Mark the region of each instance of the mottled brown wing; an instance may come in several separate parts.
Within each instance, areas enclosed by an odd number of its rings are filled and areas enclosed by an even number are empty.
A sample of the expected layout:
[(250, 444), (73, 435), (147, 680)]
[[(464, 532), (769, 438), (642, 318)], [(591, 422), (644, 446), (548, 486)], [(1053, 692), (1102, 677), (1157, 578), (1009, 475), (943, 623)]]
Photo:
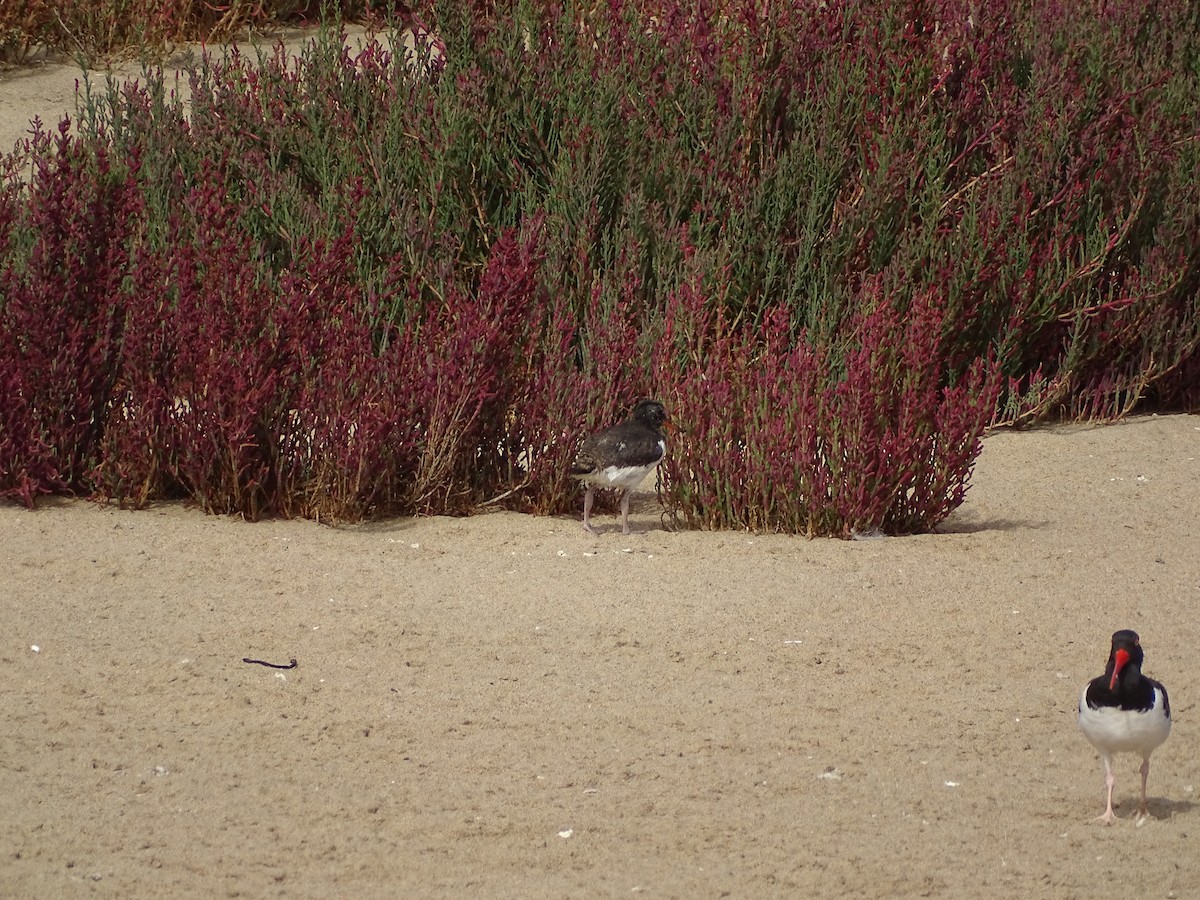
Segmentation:
[(612, 466), (626, 467), (652, 465), (662, 458), (661, 435), (639, 423), (625, 422), (587, 438), (583, 443), (571, 469), (571, 475), (585, 475)]

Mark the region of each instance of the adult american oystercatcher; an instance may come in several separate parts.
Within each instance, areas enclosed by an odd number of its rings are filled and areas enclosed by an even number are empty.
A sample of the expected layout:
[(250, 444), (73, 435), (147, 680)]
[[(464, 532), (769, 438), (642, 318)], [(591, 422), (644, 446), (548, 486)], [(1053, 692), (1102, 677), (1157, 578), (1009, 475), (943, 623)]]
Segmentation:
[(1107, 791), (1107, 809), (1098, 820), (1111, 825), (1116, 819), (1113, 811), (1112, 798), (1114, 784), (1113, 755), (1130, 751), (1142, 755), (1141, 776), (1141, 799), (1136, 818), (1148, 815), (1146, 794), (1150, 755), (1169, 735), (1171, 724), (1169, 700), (1165, 686), (1143, 675), (1141, 669), (1144, 657), (1138, 634), (1130, 629), (1113, 633), (1111, 649), (1104, 675), (1091, 680), (1082, 690), (1079, 702), (1078, 723), (1085, 737), (1098, 751), (1104, 766)]
[(629, 419), (585, 439), (569, 473), (580, 479), (586, 487), (583, 516), (583, 529), (592, 534), (598, 533), (589, 522), (596, 487), (622, 489), (621, 511), (622, 533), (629, 534), (628, 515), (631, 489), (641, 482), (665, 457), (666, 439), (662, 428), (669, 420), (663, 404), (654, 400), (643, 400), (636, 405)]

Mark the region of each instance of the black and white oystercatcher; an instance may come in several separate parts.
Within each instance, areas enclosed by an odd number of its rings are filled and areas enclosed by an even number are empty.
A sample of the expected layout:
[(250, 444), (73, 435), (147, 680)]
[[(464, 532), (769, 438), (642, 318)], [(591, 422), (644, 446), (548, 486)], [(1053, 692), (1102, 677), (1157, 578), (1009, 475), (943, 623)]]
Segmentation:
[(1079, 702), (1078, 722), (1083, 734), (1099, 753), (1104, 766), (1107, 791), (1107, 809), (1098, 820), (1111, 825), (1116, 819), (1113, 810), (1112, 799), (1114, 783), (1113, 755), (1125, 752), (1141, 754), (1143, 761), (1141, 767), (1141, 799), (1136, 818), (1147, 817), (1147, 784), (1150, 754), (1168, 738), (1171, 726), (1170, 709), (1167, 691), (1162, 684), (1141, 674), (1143, 655), (1138, 634), (1130, 629), (1113, 633), (1111, 649), (1104, 675), (1091, 680), (1082, 690)]
[(621, 511), (622, 533), (629, 534), (628, 515), (631, 489), (639, 484), (664, 458), (667, 444), (662, 425), (670, 421), (662, 404), (654, 400), (643, 400), (636, 405), (629, 419), (585, 439), (569, 472), (586, 485), (583, 516), (583, 529), (592, 534), (598, 533), (589, 522), (595, 488), (612, 488), (622, 490)]

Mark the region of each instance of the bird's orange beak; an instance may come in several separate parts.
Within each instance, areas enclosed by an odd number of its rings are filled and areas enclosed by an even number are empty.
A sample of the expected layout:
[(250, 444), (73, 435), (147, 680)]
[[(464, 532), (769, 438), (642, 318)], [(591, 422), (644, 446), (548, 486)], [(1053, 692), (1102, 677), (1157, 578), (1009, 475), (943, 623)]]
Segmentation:
[(1128, 662), (1130, 658), (1129, 652), (1123, 649), (1118, 649), (1115, 654), (1114, 669), (1111, 677), (1109, 691), (1115, 690), (1116, 685), (1121, 671)]

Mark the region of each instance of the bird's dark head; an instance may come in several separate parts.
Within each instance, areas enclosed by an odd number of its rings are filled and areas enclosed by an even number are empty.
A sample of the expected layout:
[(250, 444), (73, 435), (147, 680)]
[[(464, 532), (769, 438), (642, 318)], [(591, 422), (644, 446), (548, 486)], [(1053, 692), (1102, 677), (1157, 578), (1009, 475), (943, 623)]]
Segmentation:
[(1113, 633), (1108, 669), (1109, 679), (1109, 690), (1115, 690), (1122, 672), (1128, 668), (1136, 668), (1139, 672), (1144, 657), (1138, 634), (1132, 630), (1124, 629)]
[(656, 429), (660, 428), (670, 421), (663, 404), (656, 400), (642, 400), (634, 408), (631, 418), (644, 423)]

